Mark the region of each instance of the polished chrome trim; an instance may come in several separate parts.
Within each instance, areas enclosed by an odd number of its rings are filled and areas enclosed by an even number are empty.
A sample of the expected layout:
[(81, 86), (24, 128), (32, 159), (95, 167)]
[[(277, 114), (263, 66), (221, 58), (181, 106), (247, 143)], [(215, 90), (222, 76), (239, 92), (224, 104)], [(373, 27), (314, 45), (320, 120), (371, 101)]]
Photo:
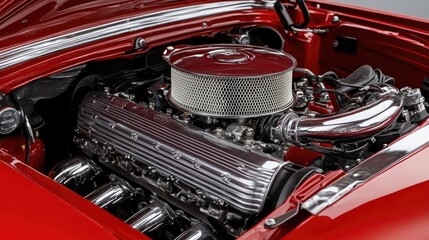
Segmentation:
[(100, 40), (116, 36), (127, 33), (134, 32), (170, 23), (208, 16), (221, 13), (259, 8), (272, 8), (272, 1), (264, 1), (248, 0), (246, 1), (232, 1), (208, 3), (201, 4), (177, 8), (146, 14), (143, 16), (139, 16), (125, 19), (82, 30), (51, 38), (29, 44), (5, 51), (0, 53), (0, 70), (7, 68), (20, 63), (60, 51)]
[(355, 168), (350, 171), (344, 176), (329, 186), (321, 190), (315, 195), (303, 203), (302, 208), (308, 210), (311, 214), (316, 214), (335, 202), (351, 191), (356, 187), (366, 182), (372, 177), (400, 161), (425, 145), (429, 143), (429, 124), (408, 135), (395, 143), (369, 158)]

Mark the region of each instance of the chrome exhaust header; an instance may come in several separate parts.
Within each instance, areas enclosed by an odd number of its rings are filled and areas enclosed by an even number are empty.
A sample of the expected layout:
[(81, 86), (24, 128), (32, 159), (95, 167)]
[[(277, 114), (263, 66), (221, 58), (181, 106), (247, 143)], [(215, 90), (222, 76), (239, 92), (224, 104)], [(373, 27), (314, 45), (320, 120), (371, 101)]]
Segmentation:
[(276, 125), (272, 129), (272, 137), (275, 139), (280, 139), (284, 142), (290, 142), (299, 145), (303, 143), (316, 142), (326, 142), (333, 143), (340, 142), (347, 143), (356, 142), (368, 139), (382, 132), (394, 123), (402, 111), (403, 103), (403, 98), (399, 90), (392, 86), (384, 84), (369, 87), (372, 90), (378, 91), (374, 96), (373, 100), (367, 105), (351, 111), (339, 114), (335, 114), (325, 117), (318, 117), (312, 118), (300, 117), (294, 113), (288, 113), (279, 118)]
[(114, 175), (110, 175), (111, 182), (106, 183), (89, 194), (85, 198), (87, 199), (96, 205), (102, 208), (108, 208), (114, 206), (123, 201), (130, 198), (133, 194), (135, 192), (134, 188), (125, 181)]
[(203, 224), (199, 223), (194, 223), (192, 226), (177, 237), (176, 236), (175, 240), (212, 240), (216, 239), (208, 229)]
[(101, 173), (101, 168), (95, 164), (92, 160), (82, 156), (77, 156), (70, 159), (63, 161), (58, 164), (52, 169), (48, 175), (51, 178), (55, 181), (59, 183), (68, 186), (82, 184), (85, 180), (95, 176)]
[(140, 210), (128, 219), (126, 222), (128, 224), (133, 228), (141, 232), (150, 232), (168, 224), (172, 223), (174, 216), (174, 211), (166, 204), (158, 200), (156, 200)]

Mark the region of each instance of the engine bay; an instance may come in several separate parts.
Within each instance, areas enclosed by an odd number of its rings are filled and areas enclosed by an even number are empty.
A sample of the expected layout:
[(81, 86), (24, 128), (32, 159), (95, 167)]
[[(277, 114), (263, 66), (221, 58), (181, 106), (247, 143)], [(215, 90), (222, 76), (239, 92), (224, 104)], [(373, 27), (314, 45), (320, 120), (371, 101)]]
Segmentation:
[[(346, 76), (341, 72), (330, 71), (315, 73), (308, 69), (299, 67), (302, 56), (294, 56), (295, 51), (288, 52), (285, 36), (275, 29), (264, 26), (251, 26), (219, 32), (212, 36), (194, 37), (152, 48), (132, 58), (126, 58), (91, 61), (31, 82), (2, 97), (4, 109), (0, 113), (2, 120), (0, 134), (11, 136), (21, 125), (26, 136), (27, 145), (39, 138), (45, 143), (46, 162), (39, 170), (54, 180), (125, 222), (135, 229), (156, 239), (233, 239), (241, 235), (286, 201), (299, 186), (313, 174), (324, 174), (337, 170), (348, 171), (395, 140), (409, 133), (428, 118), (427, 90), (396, 83), (394, 76), (385, 75), (381, 70), (365, 64)], [(137, 48), (143, 48), (144, 41), (136, 39)], [(27, 152), (25, 162), (30, 163), (31, 154)]]
[[(294, 58), (274, 49), (233, 44), (167, 46), (162, 56), (171, 66), (171, 74), (148, 68), (140, 70), (120, 72), (96, 80), (96, 89), (86, 94), (79, 104), (73, 142), (78, 154), (58, 164), (49, 174), (54, 180), (65, 185), (92, 202), (119, 217), (136, 229), (158, 238), (185, 239), (196, 232), (210, 232), (212, 238), (229, 238), (238, 236), (285, 201), (298, 184), (313, 174), (340, 169), (347, 171), (400, 136), (409, 132), (428, 117), (420, 89), (394, 87), (394, 79), (367, 65), (362, 66), (346, 78), (340, 78), (332, 71), (317, 76), (306, 69), (295, 68)], [(252, 77), (253, 64), (247, 70), (243, 62), (265, 62), (267, 74), (258, 69)], [(314, 156), (310, 160), (293, 158), (293, 151)], [(202, 63), (204, 73), (192, 71), (198, 63)], [(241, 64), (244, 74), (234, 65)], [(281, 67), (280, 71), (274, 70), (278, 63)], [(273, 67), (267, 61), (274, 58)], [(212, 62), (199, 58), (209, 58)], [(173, 52), (181, 57), (172, 56)]]

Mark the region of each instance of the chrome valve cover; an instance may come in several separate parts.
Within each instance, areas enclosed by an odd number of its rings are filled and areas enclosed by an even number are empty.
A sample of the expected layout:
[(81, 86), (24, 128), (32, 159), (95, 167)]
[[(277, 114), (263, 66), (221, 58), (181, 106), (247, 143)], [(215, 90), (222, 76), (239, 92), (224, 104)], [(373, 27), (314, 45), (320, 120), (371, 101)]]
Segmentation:
[[(193, 126), (185, 125), (149, 108), (119, 97), (102, 93), (89, 93), (81, 103), (78, 119), (78, 134), (83, 137), (81, 146), (85, 146), (86, 150), (90, 149), (88, 145), (97, 145), (95, 152), (102, 158), (114, 150), (123, 156), (122, 161), (110, 161), (109, 166), (120, 165), (129, 179), (141, 179), (153, 187), (180, 198), (179, 193), (168, 187), (168, 183), (161, 183), (160, 178), (169, 179), (174, 185), (181, 184), (188, 186), (200, 196), (199, 204), (200, 210), (209, 202), (229, 206), (242, 213), (253, 214), (261, 211), (276, 175), (285, 163), (267, 154), (252, 151), (228, 141), (222, 140)], [(147, 166), (135, 172), (136, 166)]]

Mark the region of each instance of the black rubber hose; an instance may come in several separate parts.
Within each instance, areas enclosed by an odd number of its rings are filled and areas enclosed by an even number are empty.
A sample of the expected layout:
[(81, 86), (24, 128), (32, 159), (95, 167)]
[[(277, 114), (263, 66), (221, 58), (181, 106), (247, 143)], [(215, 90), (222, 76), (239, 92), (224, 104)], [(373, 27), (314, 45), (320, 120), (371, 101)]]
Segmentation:
[(17, 109), (21, 114), (23, 132), (25, 136), (25, 159), (24, 161), (27, 166), (29, 163), (31, 143), (30, 132), (29, 134), (25, 126), (26, 122), (26, 119), (25, 114), (23, 110), (19, 104), (18, 97), (16, 96), (16, 92), (12, 92), (11, 97), (15, 104)]
[(310, 14), (308, 9), (304, 1), (305, 0), (296, 0), (298, 5), (300, 8), (304, 19), (302, 23), (298, 24), (294, 24), (294, 27), (297, 28), (302, 29), (306, 27), (309, 23), (310, 19)]
[(25, 137), (25, 141), (26, 139), (25, 146), (25, 164), (28, 165), (29, 165), (30, 160), (31, 140), (28, 132), (27, 134), (26, 132)]
[(310, 14), (308, 9), (304, 1), (305, 0), (297, 0), (297, 3), (299, 7), (300, 8), (304, 19), (302, 23), (298, 24), (294, 23), (283, 4), (279, 1), (275, 1), (274, 7), (283, 25), (286, 30), (293, 30), (292, 27), (295, 28), (301, 29), (305, 28), (308, 24), (310, 20)]
[(292, 28), (291, 27), (295, 25), (295, 24), (288, 13), (286, 9), (282, 3), (278, 1), (276, 1), (274, 5), (274, 7), (283, 25), (286, 30), (292, 30)]
[(281, 205), (290, 195), (292, 193), (307, 179), (312, 175), (317, 173), (321, 173), (324, 171), (321, 169), (316, 167), (310, 166), (309, 167), (305, 167), (299, 170), (292, 175), (288, 180), (284, 186), (277, 199), (277, 201), (275, 205), (277, 207)]

